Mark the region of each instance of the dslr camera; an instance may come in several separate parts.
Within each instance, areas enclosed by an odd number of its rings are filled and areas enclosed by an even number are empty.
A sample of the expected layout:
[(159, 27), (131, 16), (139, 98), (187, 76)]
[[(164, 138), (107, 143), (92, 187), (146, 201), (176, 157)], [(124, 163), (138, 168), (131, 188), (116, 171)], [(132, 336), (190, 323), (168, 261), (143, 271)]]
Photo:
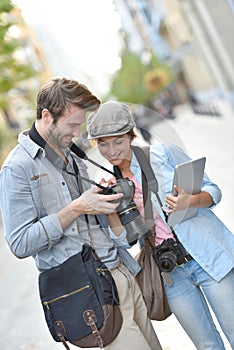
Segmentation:
[(154, 259), (160, 270), (160, 271), (164, 272), (168, 272), (172, 271), (176, 264), (182, 264), (184, 260), (186, 253), (185, 249), (180, 242), (177, 241), (171, 238), (170, 238), (166, 240), (165, 240), (159, 245), (153, 249), (153, 255)]
[(149, 227), (144, 223), (142, 219), (139, 211), (136, 204), (133, 200), (133, 198), (135, 191), (135, 183), (127, 178), (123, 178), (121, 172), (119, 168), (114, 166), (115, 172), (109, 170), (87, 157), (84, 151), (74, 143), (69, 147), (76, 155), (82, 159), (86, 160), (105, 171), (113, 175), (117, 178), (116, 184), (108, 188), (104, 188), (104, 187), (87, 178), (78, 176), (83, 180), (102, 188), (102, 191), (98, 193), (109, 195), (114, 194), (123, 193), (123, 197), (121, 197), (120, 202), (117, 208), (117, 213), (120, 220), (122, 224), (125, 228), (127, 233), (127, 239), (129, 244), (132, 245), (136, 243), (138, 239), (147, 233), (151, 233)]
[(119, 218), (122, 224), (125, 228), (127, 233), (127, 240), (130, 245), (134, 245), (138, 239), (150, 231), (149, 227), (144, 223), (141, 216), (136, 204), (133, 199), (135, 191), (135, 186), (134, 182), (127, 178), (119, 178), (114, 185), (103, 190), (99, 193), (108, 195), (112, 194), (123, 193), (123, 197), (121, 197), (120, 202), (116, 210)]

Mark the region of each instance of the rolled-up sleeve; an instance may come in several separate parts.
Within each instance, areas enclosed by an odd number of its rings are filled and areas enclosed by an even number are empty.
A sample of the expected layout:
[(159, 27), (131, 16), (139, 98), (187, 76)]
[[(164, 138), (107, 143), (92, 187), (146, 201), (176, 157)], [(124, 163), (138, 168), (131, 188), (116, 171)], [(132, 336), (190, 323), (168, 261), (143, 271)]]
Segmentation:
[(222, 193), (218, 186), (210, 180), (208, 176), (205, 173), (202, 185), (201, 190), (202, 191), (209, 193), (213, 200), (213, 205), (209, 208), (213, 208), (214, 207), (221, 201), (222, 197)]
[(127, 234), (125, 229), (123, 229), (123, 230), (119, 236), (116, 236), (115, 234), (109, 226), (108, 228), (109, 234), (111, 238), (112, 238), (115, 243), (115, 245), (119, 247), (123, 247), (127, 249), (131, 247), (128, 242), (126, 237), (126, 233)]

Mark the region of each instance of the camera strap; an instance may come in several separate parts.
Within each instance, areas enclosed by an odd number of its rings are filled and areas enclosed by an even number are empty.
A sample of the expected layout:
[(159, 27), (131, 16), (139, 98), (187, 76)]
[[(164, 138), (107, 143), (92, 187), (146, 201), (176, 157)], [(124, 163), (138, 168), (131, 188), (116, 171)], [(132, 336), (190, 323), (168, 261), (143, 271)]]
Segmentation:
[[(148, 146), (141, 148), (137, 146), (132, 146), (132, 148), (140, 166), (142, 174), (142, 186), (144, 202), (144, 205), (151, 206), (150, 210), (153, 216), (153, 214), (151, 198), (149, 194), (151, 190), (156, 196), (161, 208), (163, 207), (163, 205), (160, 197), (158, 193), (158, 182), (156, 178), (150, 163), (149, 158), (149, 148)], [(167, 217), (165, 212), (163, 211), (166, 221)]]
[[(74, 171), (67, 171), (67, 165), (64, 161), (48, 144), (41, 136), (38, 132), (35, 126), (35, 121), (29, 131), (29, 136), (31, 140), (37, 144), (43, 149), (44, 149), (46, 158), (57, 168), (69, 175), (73, 176), (76, 179), (80, 194), (84, 192), (84, 189), (82, 184), (82, 180), (94, 185), (102, 189), (106, 189), (106, 188), (89, 179), (90, 178), (80, 176), (79, 169), (74, 159), (72, 154), (70, 154), (72, 159), (72, 165)], [(80, 155), (81, 150), (74, 144), (72, 144), (71, 151), (81, 158), (86, 158), (82, 154)], [(90, 240), (90, 245), (92, 246), (91, 236), (90, 233), (89, 218), (88, 214), (84, 214), (85, 222), (86, 222)], [(93, 215), (97, 224), (101, 225), (97, 215)], [(69, 184), (68, 186), (69, 190), (70, 190)], [(72, 198), (72, 193), (71, 196)]]
[[(158, 193), (158, 182), (152, 168), (149, 160), (150, 156), (149, 148), (148, 146), (140, 148), (139, 146), (135, 146), (131, 145), (132, 149), (137, 159), (141, 169), (142, 175), (142, 187), (144, 206), (145, 216), (151, 223), (153, 219), (153, 211), (151, 197), (150, 192), (153, 192), (156, 196), (161, 208), (163, 208), (163, 205), (160, 197)], [(176, 234), (171, 226), (169, 226), (172, 233), (177, 242), (181, 244), (178, 239)], [(167, 223), (167, 214), (162, 209), (166, 221)]]

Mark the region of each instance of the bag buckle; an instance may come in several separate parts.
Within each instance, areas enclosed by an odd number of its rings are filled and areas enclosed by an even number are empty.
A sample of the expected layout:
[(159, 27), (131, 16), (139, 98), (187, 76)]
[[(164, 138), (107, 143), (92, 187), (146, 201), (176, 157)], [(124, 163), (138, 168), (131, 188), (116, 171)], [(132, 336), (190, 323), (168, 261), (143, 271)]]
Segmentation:
[(83, 312), (83, 316), (84, 320), (89, 327), (91, 328), (92, 332), (92, 334), (96, 337), (98, 344), (99, 348), (102, 349), (104, 344), (103, 341), (103, 340), (98, 329), (96, 325), (97, 319), (94, 311), (92, 310), (86, 310)]

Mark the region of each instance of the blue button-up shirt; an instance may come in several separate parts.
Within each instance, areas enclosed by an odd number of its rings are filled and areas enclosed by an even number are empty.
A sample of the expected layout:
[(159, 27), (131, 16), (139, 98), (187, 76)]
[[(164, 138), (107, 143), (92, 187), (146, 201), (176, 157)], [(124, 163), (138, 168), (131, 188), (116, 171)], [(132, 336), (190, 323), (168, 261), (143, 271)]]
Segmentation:
[[(71, 202), (72, 198), (62, 172), (46, 158), (44, 150), (28, 137), (28, 132), (23, 132), (19, 135), (18, 144), (11, 152), (5, 161), (0, 173), (1, 207), (6, 238), (13, 253), (20, 258), (31, 256), (35, 257), (36, 265), (40, 271), (58, 265), (68, 258), (81, 250), (84, 243), (89, 243), (89, 236), (87, 230), (80, 232), (78, 222), (74, 221), (70, 226), (63, 230), (56, 213)], [(110, 268), (117, 267), (121, 259), (134, 275), (141, 269), (133, 258), (123, 246), (127, 244), (125, 230), (119, 238), (112, 233), (112, 238), (110, 238), (111, 233), (104, 215), (97, 215), (99, 224), (95, 222), (96, 226), (91, 227), (90, 232), (92, 236), (92, 245), (101, 259)], [(88, 178), (86, 166), (79, 158), (74, 155), (81, 177)]]
[[(219, 282), (234, 266), (234, 235), (214, 213), (212, 207), (199, 209), (197, 216), (183, 222), (174, 226), (174, 230), (179, 239), (186, 249), (209, 275)], [(160, 144), (150, 146), (150, 162), (157, 179), (159, 186), (159, 193), (162, 203), (165, 203), (165, 198), (167, 194), (171, 194), (173, 182), (174, 172), (176, 164), (182, 163), (192, 159), (181, 149), (174, 145), (168, 145)], [(201, 190), (209, 193), (213, 200), (214, 206), (221, 201), (221, 192), (217, 185), (212, 182), (205, 173)], [(141, 170), (138, 161), (133, 153), (131, 165), (131, 170), (141, 184)], [(161, 215), (162, 218), (165, 222), (165, 218), (154, 193), (152, 195), (152, 200), (156, 208)]]

